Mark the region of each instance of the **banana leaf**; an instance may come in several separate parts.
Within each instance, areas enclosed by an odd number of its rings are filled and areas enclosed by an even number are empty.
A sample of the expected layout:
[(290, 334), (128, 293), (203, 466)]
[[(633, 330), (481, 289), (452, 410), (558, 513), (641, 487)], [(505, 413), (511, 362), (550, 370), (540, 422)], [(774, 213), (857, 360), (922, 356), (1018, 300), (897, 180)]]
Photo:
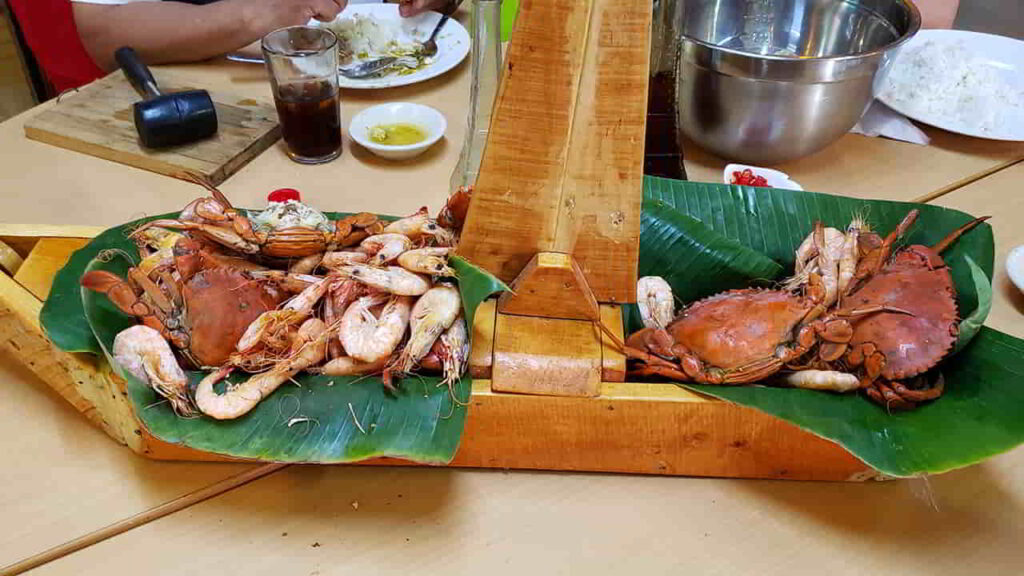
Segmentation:
[[(653, 275), (661, 276), (674, 288), (674, 297), (683, 302), (690, 302), (731, 288), (742, 288), (776, 279), (784, 273), (782, 266), (762, 254), (711, 230), (699, 221), (674, 209), (660, 201), (644, 200), (639, 245), (638, 277)], [(624, 323), (628, 333), (643, 328), (635, 303), (623, 307)]]
[[(115, 308), (105, 296), (80, 288), (79, 279), (86, 270), (101, 269), (125, 275), (134, 249), (126, 235), (143, 221), (136, 221), (104, 232), (74, 255), (57, 277), (40, 318), (48, 337), (64, 350), (103, 353), (116, 372), (125, 379), (134, 411), (149, 433), (164, 441), (204, 451), (240, 458), (286, 462), (342, 463), (387, 456), (434, 464), (448, 463), (455, 454), (464, 425), (471, 383), (467, 375), (450, 390), (436, 377), (408, 377), (399, 382), (397, 392), (386, 392), (378, 377), (333, 377), (302, 374), (280, 388), (243, 417), (225, 422), (204, 418), (183, 419), (175, 415), (167, 403), (149, 387), (126, 372), (111, 359), (110, 352), (116, 334), (136, 321)], [(490, 294), (507, 288), (499, 280), (460, 258), (453, 258), (452, 264), (458, 275), (466, 319), (471, 322), (477, 305)], [(194, 371), (189, 373), (192, 389), (206, 373)], [(327, 214), (334, 219), (344, 215)]]
[[(785, 388), (684, 385), (689, 389), (768, 413), (837, 443), (887, 476), (905, 477), (944, 472), (973, 464), (1024, 443), (1024, 388), (1020, 385), (1024, 371), (1024, 341), (980, 326), (990, 306), (994, 246), (991, 226), (984, 224), (963, 237), (943, 254), (956, 283), (960, 313), (967, 318), (960, 326), (977, 336), (936, 368), (945, 378), (945, 395), (910, 412), (892, 413), (857, 394), (845, 395)], [(972, 219), (970, 215), (954, 210), (923, 204), (857, 199), (794, 191), (683, 182), (657, 178), (645, 178), (645, 203), (660, 202), (703, 223), (709, 230), (764, 254), (791, 271), (796, 248), (817, 220), (843, 228), (855, 214), (863, 216), (882, 234), (892, 229), (912, 207), (922, 213), (904, 243), (934, 244), (952, 230)], [(641, 242), (648, 250), (662, 247)]]
[[(921, 214), (902, 243), (932, 245), (975, 217), (959, 211), (930, 204), (860, 199), (809, 192), (767, 188), (686, 182), (654, 177), (644, 177), (644, 199), (659, 201), (698, 220), (714, 231), (765, 255), (779, 263), (789, 272), (793, 269), (796, 247), (810, 232), (816, 219), (828, 226), (844, 229), (856, 215), (862, 217), (882, 236), (895, 228), (911, 209), (917, 208)], [(995, 247), (990, 225), (984, 224), (960, 239), (941, 255), (949, 266), (958, 290), (958, 304), (963, 316), (977, 307), (978, 302), (970, 268), (963, 257), (969, 254), (991, 280)]]

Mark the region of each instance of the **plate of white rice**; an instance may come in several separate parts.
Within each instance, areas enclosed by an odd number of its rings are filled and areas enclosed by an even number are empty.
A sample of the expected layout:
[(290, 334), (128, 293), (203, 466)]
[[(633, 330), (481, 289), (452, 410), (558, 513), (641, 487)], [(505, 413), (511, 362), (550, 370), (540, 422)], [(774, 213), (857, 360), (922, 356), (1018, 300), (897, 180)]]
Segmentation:
[[(312, 22), (310, 24), (330, 28), (339, 37), (339, 57), (341, 66), (348, 66), (363, 61), (385, 56), (414, 55), (418, 46), (427, 39), (442, 16), (435, 12), (428, 12), (409, 18), (401, 18), (397, 4), (382, 4), (351, 4), (331, 23)], [(441, 75), (456, 67), (469, 53), (471, 39), (466, 29), (453, 18), (448, 21), (439, 33), (436, 41), (438, 50), (435, 56), (422, 59), (419, 66), (414, 69), (398, 68), (379, 76), (362, 79), (350, 79), (340, 76), (339, 85), (344, 88), (367, 89), (388, 88), (418, 83)]]
[(877, 90), (877, 98), (888, 106), (914, 120), (953, 132), (976, 137), (997, 140), (1024, 141), (1024, 42), (1001, 36), (954, 30), (923, 30), (898, 50)]

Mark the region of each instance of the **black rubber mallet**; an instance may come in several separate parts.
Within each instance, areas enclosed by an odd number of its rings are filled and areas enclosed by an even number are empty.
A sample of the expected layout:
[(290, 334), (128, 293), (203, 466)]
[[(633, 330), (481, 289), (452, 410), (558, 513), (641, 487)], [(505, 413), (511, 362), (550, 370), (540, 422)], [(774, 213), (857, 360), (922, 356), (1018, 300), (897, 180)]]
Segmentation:
[(121, 47), (115, 53), (115, 59), (131, 84), (146, 99), (134, 104), (134, 123), (142, 144), (149, 148), (161, 148), (194, 142), (214, 135), (219, 130), (215, 106), (208, 92), (204, 90), (193, 90), (166, 94), (162, 93), (150, 71), (131, 47)]

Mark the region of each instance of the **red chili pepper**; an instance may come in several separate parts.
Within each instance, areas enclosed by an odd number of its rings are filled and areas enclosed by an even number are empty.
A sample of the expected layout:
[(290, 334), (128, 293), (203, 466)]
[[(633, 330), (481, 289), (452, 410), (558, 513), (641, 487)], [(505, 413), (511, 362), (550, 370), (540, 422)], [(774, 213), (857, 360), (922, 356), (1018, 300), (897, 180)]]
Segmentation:
[(270, 193), (267, 198), (267, 202), (284, 202), (288, 200), (300, 201), (300, 194), (297, 190), (289, 188), (281, 188)]
[(742, 171), (734, 171), (731, 176), (731, 184), (762, 187), (767, 187), (768, 183), (765, 177), (758, 175), (754, 175), (751, 169), (745, 169)]

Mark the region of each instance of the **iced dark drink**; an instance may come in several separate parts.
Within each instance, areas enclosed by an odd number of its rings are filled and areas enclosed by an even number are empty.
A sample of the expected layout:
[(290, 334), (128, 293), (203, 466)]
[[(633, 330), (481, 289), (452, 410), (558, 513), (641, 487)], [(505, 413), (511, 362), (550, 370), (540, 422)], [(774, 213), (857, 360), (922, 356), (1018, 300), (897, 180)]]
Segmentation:
[(300, 162), (304, 159), (333, 159), (342, 151), (342, 141), (338, 89), (325, 82), (314, 81), (286, 85), (280, 87), (275, 101), (282, 130), (282, 135), (290, 155)]
[(337, 37), (327, 29), (307, 26), (294, 26), (274, 31), (263, 38), (262, 45), (265, 61), (269, 72), (283, 137), (288, 155), (297, 162), (312, 164), (327, 162), (339, 156), (342, 148), (338, 78)]

